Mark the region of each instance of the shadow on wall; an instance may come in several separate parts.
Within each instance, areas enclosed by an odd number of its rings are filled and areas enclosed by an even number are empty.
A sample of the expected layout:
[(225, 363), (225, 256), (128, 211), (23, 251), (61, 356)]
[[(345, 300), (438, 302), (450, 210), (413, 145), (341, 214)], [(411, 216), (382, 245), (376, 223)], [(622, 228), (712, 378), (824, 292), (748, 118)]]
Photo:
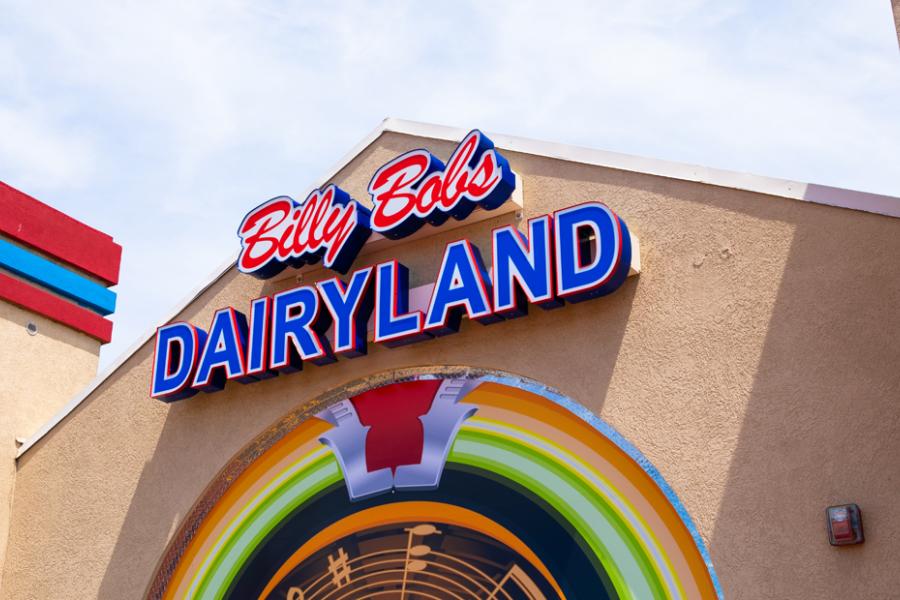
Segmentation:
[[(506, 349), (524, 348), (537, 343), (541, 334), (547, 340), (558, 325), (567, 324), (575, 343), (587, 345), (593, 340), (603, 339), (605, 350), (591, 357), (593, 392), (588, 407), (599, 413), (610, 381), (638, 284), (637, 278), (631, 278), (614, 295), (548, 312), (532, 306), (529, 316), (488, 326), (465, 322), (460, 334), (390, 350), (376, 349), (369, 356), (343, 364), (308, 368), (302, 372), (247, 386), (228, 384), (226, 393), (197, 396), (170, 406), (153, 455), (143, 468), (100, 586), (99, 599), (137, 598), (144, 594), (169, 543), (190, 513), (190, 504), (203, 498), (206, 486), (217, 483), (216, 475), (242, 451), (259, 447), (261, 437), (270, 439), (286, 412), (292, 416), (286, 420), (297, 424), (300, 405), (315, 406), (311, 399), (320, 397), (319, 393), (370, 379), (390, 377), (394, 369), (423, 365), (451, 365), (468, 364), (540, 380), (540, 359), (532, 356), (533, 365), (512, 352), (496, 352), (496, 335), (502, 335)], [(579, 361), (566, 360), (560, 378), (579, 377)], [(455, 349), (463, 335), (467, 341), (466, 350)], [(239, 426), (234, 423), (236, 413), (247, 416)]]
[[(520, 155), (516, 162), (529, 177), (529, 189), (561, 207), (631, 187), (631, 193), (616, 196), (616, 210), (630, 223), (637, 223), (648, 271), (611, 296), (549, 312), (535, 310), (526, 318), (487, 327), (466, 323), (462, 334), (390, 351), (379, 350), (351, 364), (329, 366), (251, 386), (231, 386), (229, 393), (197, 397), (171, 406), (154, 454), (142, 472), (101, 585), (100, 598), (134, 597), (144, 593), (155, 564), (192, 503), (215, 474), (247, 443), (282, 416), (314, 396), (365, 376), (404, 366), (470, 364), (571, 386), (567, 393), (601, 415), (614, 370), (637, 362), (648, 375), (648, 389), (628, 390), (652, 399), (656, 411), (670, 415), (676, 439), (667, 446), (641, 449), (650, 457), (662, 447), (685, 452), (696, 462), (704, 450), (678, 441), (679, 427), (699, 427), (679, 422), (681, 377), (711, 380), (739, 360), (749, 360), (748, 392), (722, 383), (716, 419), (737, 411), (740, 424), (717, 512), (697, 515), (727, 598), (852, 597), (862, 588), (867, 596), (891, 597), (893, 589), (872, 589), (875, 574), (886, 585), (900, 586), (900, 572), (884, 574), (900, 541), (897, 520), (888, 521), (900, 483), (895, 457), (900, 449), (900, 410), (885, 411), (900, 394), (900, 356), (897, 342), (900, 277), (881, 256), (900, 256), (897, 221), (882, 217), (671, 180), (643, 177), (637, 190), (633, 173), (586, 169), (579, 165), (543, 162)], [(734, 325), (745, 315), (759, 315), (752, 277), (738, 282), (741, 298), (717, 295), (715, 278), (705, 280), (710, 289), (691, 291), (691, 281), (679, 280), (674, 261), (686, 261), (698, 238), (728, 237), (765, 247), (767, 229), (777, 224), (792, 229), (783, 256), (766, 265), (767, 273), (783, 273), (766, 320), (759, 357), (739, 357), (720, 343), (746, 331)], [(836, 549), (826, 544), (823, 514), (828, 504), (857, 501), (862, 507), (868, 540), (861, 547)], [(693, 339), (688, 346), (656, 347), (657, 338), (640, 339), (621, 355), (626, 326), (631, 318), (650, 321)], [(552, 330), (565, 326), (567, 346), (585, 353), (574, 360), (514, 350), (554, 343)], [(683, 313), (702, 301), (730, 311), (727, 320), (686, 315), (709, 329), (701, 333), (680, 330)], [(586, 183), (584, 197), (553, 196), (562, 178)], [(734, 231), (728, 212), (753, 218), (752, 230)], [(677, 490), (684, 497), (701, 493), (708, 470), (691, 478), (698, 490)], [(706, 211), (703, 231), (689, 227), (692, 211)], [(681, 275), (712, 265), (677, 265)], [(496, 353), (498, 333), (512, 352)], [(247, 414), (243, 423), (234, 423), (233, 414)], [(699, 393), (696, 387), (685, 387), (682, 395)], [(655, 193), (678, 201), (657, 202)], [(717, 335), (716, 343), (703, 340), (705, 334)], [(688, 359), (665, 352), (690, 352)], [(692, 369), (672, 375), (685, 364)], [(639, 291), (642, 302), (632, 306)]]
[[(727, 598), (840, 597), (893, 597), (900, 584), (900, 570), (892, 569), (900, 542), (900, 521), (894, 515), (900, 479), (896, 458), (900, 451), (900, 343), (900, 275), (895, 257), (900, 256), (899, 220), (707, 186), (516, 155), (516, 166), (528, 178), (528, 193), (539, 193), (550, 209), (615, 194), (615, 207), (642, 239), (646, 271), (611, 296), (486, 327), (467, 322), (461, 334), (389, 351), (377, 350), (366, 358), (244, 387), (231, 385), (228, 393), (197, 397), (170, 407), (154, 453), (144, 467), (101, 584), (100, 598), (138, 597), (145, 590), (157, 560), (194, 501), (216, 474), (238, 451), (280, 418), (312, 398), (355, 380), (407, 366), (469, 364), (566, 386), (565, 392), (598, 414), (603, 413), (614, 370), (637, 370), (643, 379), (627, 381), (623, 405), (640, 400), (650, 416), (669, 420), (663, 431), (675, 434), (664, 444), (647, 449), (657, 431), (643, 432), (641, 451), (675, 471), (678, 461), (701, 461), (718, 447), (732, 448), (719, 506), (696, 516)], [(765, 277), (780, 274), (780, 285), (742, 277), (744, 264), (722, 281), (706, 276), (703, 290), (692, 290), (691, 273), (704, 273), (713, 263), (738, 265), (746, 255), (765, 261), (766, 236), (775, 226), (790, 229), (781, 254), (765, 265)], [(828, 546), (824, 529), (825, 506), (856, 501), (862, 508), (867, 540), (863, 546), (837, 549)], [(681, 497), (696, 500), (709, 487), (719, 489), (719, 481), (703, 480), (721, 472), (710, 469), (685, 474), (683, 465), (679, 475), (697, 488), (686, 491), (663, 471)], [(737, 439), (713, 440), (718, 420), (739, 420)], [(684, 422), (684, 411), (699, 406), (716, 417), (706, 422)], [(561, 180), (582, 182), (583, 197), (566, 196)], [(528, 351), (543, 345), (576, 349), (564, 356)], [(691, 251), (715, 245), (715, 255), (691, 264)], [(621, 353), (627, 324), (634, 318), (637, 338)], [(753, 338), (754, 355), (739, 355), (742, 334)], [(719, 243), (719, 236), (753, 246), (752, 252)], [(700, 447), (681, 434), (704, 428)], [(770, 298), (753, 292), (762, 282), (774, 286)], [(741, 328), (741, 319), (751, 320), (763, 330)], [(720, 372), (748, 368), (729, 379)], [(735, 213), (747, 229), (735, 231)], [(708, 397), (718, 404), (703, 407)]]
[[(900, 231), (897, 220), (838, 209), (816, 208), (815, 219), (799, 219), (772, 314), (711, 541), (712, 556), (730, 598), (836, 597), (894, 598), (900, 585), (900, 570), (893, 567), (900, 542), (900, 524), (896, 512), (900, 480), (897, 458), (900, 453), (900, 274), (894, 261), (900, 254)], [(867, 540), (863, 546), (833, 548), (827, 542), (824, 511), (828, 505), (857, 502), (862, 508)]]
[[(633, 174), (603, 170), (588, 174), (576, 164), (564, 163), (530, 170), (529, 189), (540, 188), (542, 177), (548, 179), (549, 195), (559, 179), (578, 179), (614, 194), (616, 211), (639, 224), (646, 289), (633, 318), (651, 319), (660, 290), (679, 295), (680, 309), (689, 314), (688, 304), (703, 302), (726, 316), (708, 319), (688, 314), (712, 336), (732, 337), (734, 348), (696, 341), (669, 354), (655, 346), (658, 338), (645, 339), (638, 354), (630, 344), (623, 362), (644, 362), (648, 373), (687, 364), (689, 369), (678, 384), (656, 394), (661, 410), (671, 411), (673, 435), (704, 428), (706, 448), (693, 448), (688, 437), (668, 448), (682, 452), (709, 453), (733, 447), (718, 511), (701, 515), (701, 526), (726, 598), (896, 597), (900, 582), (900, 571), (894, 567), (900, 542), (900, 520), (896, 515), (900, 476), (900, 284), (900, 220), (859, 212), (664, 179), (647, 178), (635, 189)], [(760, 297), (751, 290), (762, 282), (749, 278), (738, 283), (739, 297), (721, 294), (729, 283), (706, 279), (707, 290), (691, 290), (690, 273), (740, 258), (741, 250), (724, 240), (758, 244), (752, 252), (768, 262), (762, 271), (781, 276), (765, 327), (758, 360), (748, 377), (731, 377), (749, 358), (735, 354), (744, 333), (756, 339), (763, 333), (741, 328), (741, 318), (759, 315)], [(867, 542), (860, 546), (837, 548), (828, 545), (824, 517), (827, 505), (857, 502), (862, 510)], [(740, 425), (736, 441), (715, 437), (717, 423), (682, 423), (677, 420), (682, 394), (700, 394), (704, 386), (715, 390), (709, 410), (723, 420), (737, 415)], [(682, 225), (681, 237), (706, 236), (713, 255), (699, 256), (671, 273), (673, 261), (688, 259), (682, 251), (691, 244), (665, 230), (665, 220)], [(783, 258), (758, 252), (771, 227), (787, 227), (793, 232)], [(681, 472), (696, 490), (676, 490), (697, 500), (713, 471)], [(683, 205), (724, 216), (705, 220), (702, 232), (690, 227)], [(760, 221), (735, 232), (728, 212)], [(661, 194), (685, 203), (655, 202), (652, 194)], [(735, 380), (750, 380), (749, 392), (735, 385)], [(676, 280), (680, 274), (687, 283), (657, 282), (657, 278)], [(616, 187), (631, 188), (634, 194), (617, 194)], [(663, 315), (677, 323), (682, 314)], [(658, 449), (641, 448), (650, 458)], [(683, 385), (691, 377), (706, 381)]]

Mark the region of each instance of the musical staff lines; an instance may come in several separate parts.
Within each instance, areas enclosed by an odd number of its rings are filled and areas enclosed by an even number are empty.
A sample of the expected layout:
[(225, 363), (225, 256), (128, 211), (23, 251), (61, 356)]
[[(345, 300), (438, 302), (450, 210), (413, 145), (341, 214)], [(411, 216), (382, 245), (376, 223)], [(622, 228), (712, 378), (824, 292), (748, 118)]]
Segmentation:
[[(351, 556), (343, 545), (334, 550), (334, 545), (327, 555), (327, 568), (300, 585), (295, 583), (280, 595), (270, 595), (267, 600), (351, 600), (387, 596), (400, 600), (413, 600), (419, 598), (439, 600), (547, 600), (540, 587), (519, 564), (514, 562), (502, 570), (495, 563), (482, 561), (482, 569), (477, 563), (480, 558), (463, 553), (457, 556), (435, 548), (435, 536), (442, 536), (443, 531), (431, 523), (421, 523), (399, 529), (405, 536), (405, 543), (390, 537), (398, 542), (396, 546), (361, 553), (357, 556)], [(495, 574), (490, 575), (485, 568)]]
[(520, 588), (524, 592), (528, 595), (529, 600), (544, 600), (544, 597), (537, 586), (533, 581), (519, 566), (514, 564), (502, 579), (498, 582), (496, 587), (485, 600), (493, 600), (498, 592), (502, 590), (507, 581), (514, 581)]
[[(407, 546), (401, 587), (400, 600), (405, 600), (406, 596), (406, 590), (409, 571), (418, 572), (424, 571), (427, 566), (427, 562), (421, 558), (425, 556), (432, 550), (429, 546), (424, 544), (413, 546), (413, 541), (416, 536), (422, 537), (442, 533), (433, 524), (420, 524), (410, 528), (404, 529), (408, 534)], [(413, 561), (412, 557), (416, 557)]]

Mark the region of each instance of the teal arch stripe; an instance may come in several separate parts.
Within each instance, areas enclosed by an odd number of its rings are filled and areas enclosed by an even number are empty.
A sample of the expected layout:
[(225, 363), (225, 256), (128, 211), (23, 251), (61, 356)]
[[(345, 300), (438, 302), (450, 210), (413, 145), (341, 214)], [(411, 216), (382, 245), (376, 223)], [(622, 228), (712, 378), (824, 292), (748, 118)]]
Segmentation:
[(502, 476), (537, 493), (566, 519), (593, 551), (606, 571), (619, 597), (623, 599), (647, 600), (669, 598), (651, 561), (622, 520), (606, 503), (598, 499), (590, 486), (566, 469), (524, 445), (463, 428), (459, 433), (447, 461), (470, 465)]
[(494, 374), (486, 374), (480, 379), (509, 386), (531, 392), (552, 402), (581, 418), (614, 443), (638, 464), (653, 480), (674, 508), (691, 535), (705, 563), (718, 599), (724, 598), (724, 593), (712, 562), (711, 555), (686, 507), (675, 492), (652, 462), (611, 425), (607, 423), (584, 406), (548, 387), (530, 379)]
[[(606, 570), (619, 598), (639, 600), (668, 598), (652, 563), (614, 512), (594, 495), (586, 484), (560, 466), (519, 444), (462, 429), (447, 460), (487, 470), (533, 490), (540, 489), (541, 495), (576, 529)], [(262, 497), (260, 503), (249, 511), (209, 557), (211, 561), (196, 576), (189, 594), (192, 598), (221, 599), (254, 551), (284, 519), (322, 489), (340, 481), (342, 476), (334, 456), (328, 451), (292, 473)]]
[[(535, 492), (567, 521), (596, 555), (617, 595), (624, 599), (656, 599), (680, 595), (681, 585), (663, 581), (663, 573), (669, 573), (668, 567), (648, 552), (618, 510), (599, 497), (591, 484), (541, 452), (520, 440), (463, 426), (447, 458), (449, 462), (489, 472)], [(332, 454), (316, 451), (277, 478), (254, 506), (248, 506), (243, 516), (236, 520), (205, 560), (190, 586), (190, 598), (221, 598), (254, 551), (285, 517), (327, 486), (341, 481), (342, 475)], [(645, 458), (608, 425), (589, 415), (575, 403), (547, 393), (545, 388), (537, 392), (585, 418), (602, 433), (628, 452), (663, 489), (692, 533), (696, 531), (676, 497)], [(710, 565), (710, 571), (718, 597), (723, 595)], [(695, 538), (699, 551), (709, 561), (702, 542)]]
[(93, 281), (6, 240), (0, 239), (0, 267), (53, 291), (101, 315), (109, 315), (115, 311), (116, 293)]

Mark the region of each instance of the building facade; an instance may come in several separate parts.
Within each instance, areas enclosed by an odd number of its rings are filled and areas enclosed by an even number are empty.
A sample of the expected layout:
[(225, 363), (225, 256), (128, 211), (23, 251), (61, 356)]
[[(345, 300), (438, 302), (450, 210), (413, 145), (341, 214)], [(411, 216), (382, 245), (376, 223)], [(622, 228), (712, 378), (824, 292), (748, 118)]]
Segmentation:
[[(891, 598), (897, 595), (900, 518), (897, 513), (899, 435), (900, 199), (389, 119), (346, 157), (302, 203), (278, 197), (253, 209), (238, 227), (240, 251), (174, 314), (18, 448), (2, 598), (632, 598)], [(828, 506), (859, 506), (865, 529), (864, 542), (840, 546), (829, 544)], [(832, 542), (844, 534), (831, 522)], [(61, 376), (55, 364), (44, 375)]]
[(892, 0), (893, 18), (894, 16), (895, 28), (897, 29), (898, 39), (898, 43), (900, 43), (900, 0)]
[[(111, 340), (112, 322), (104, 317), (114, 312), (116, 294), (107, 288), (118, 282), (121, 247), (110, 237), (0, 181), (0, 337), (6, 349), (0, 355), (0, 455), (0, 564), (5, 555), (16, 471), (17, 446), (51, 419), (72, 397), (89, 384), (96, 374), (100, 347)], [(48, 377), (48, 367), (52, 364), (53, 374)]]

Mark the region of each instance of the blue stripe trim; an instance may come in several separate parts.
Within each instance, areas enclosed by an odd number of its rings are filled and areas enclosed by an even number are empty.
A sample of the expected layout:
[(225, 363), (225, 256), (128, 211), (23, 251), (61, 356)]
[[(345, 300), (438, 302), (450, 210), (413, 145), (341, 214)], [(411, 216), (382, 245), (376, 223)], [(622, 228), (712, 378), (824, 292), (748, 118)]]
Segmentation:
[(103, 286), (0, 238), (0, 266), (24, 278), (54, 291), (102, 315), (108, 315), (114, 312), (116, 303), (116, 294)]

